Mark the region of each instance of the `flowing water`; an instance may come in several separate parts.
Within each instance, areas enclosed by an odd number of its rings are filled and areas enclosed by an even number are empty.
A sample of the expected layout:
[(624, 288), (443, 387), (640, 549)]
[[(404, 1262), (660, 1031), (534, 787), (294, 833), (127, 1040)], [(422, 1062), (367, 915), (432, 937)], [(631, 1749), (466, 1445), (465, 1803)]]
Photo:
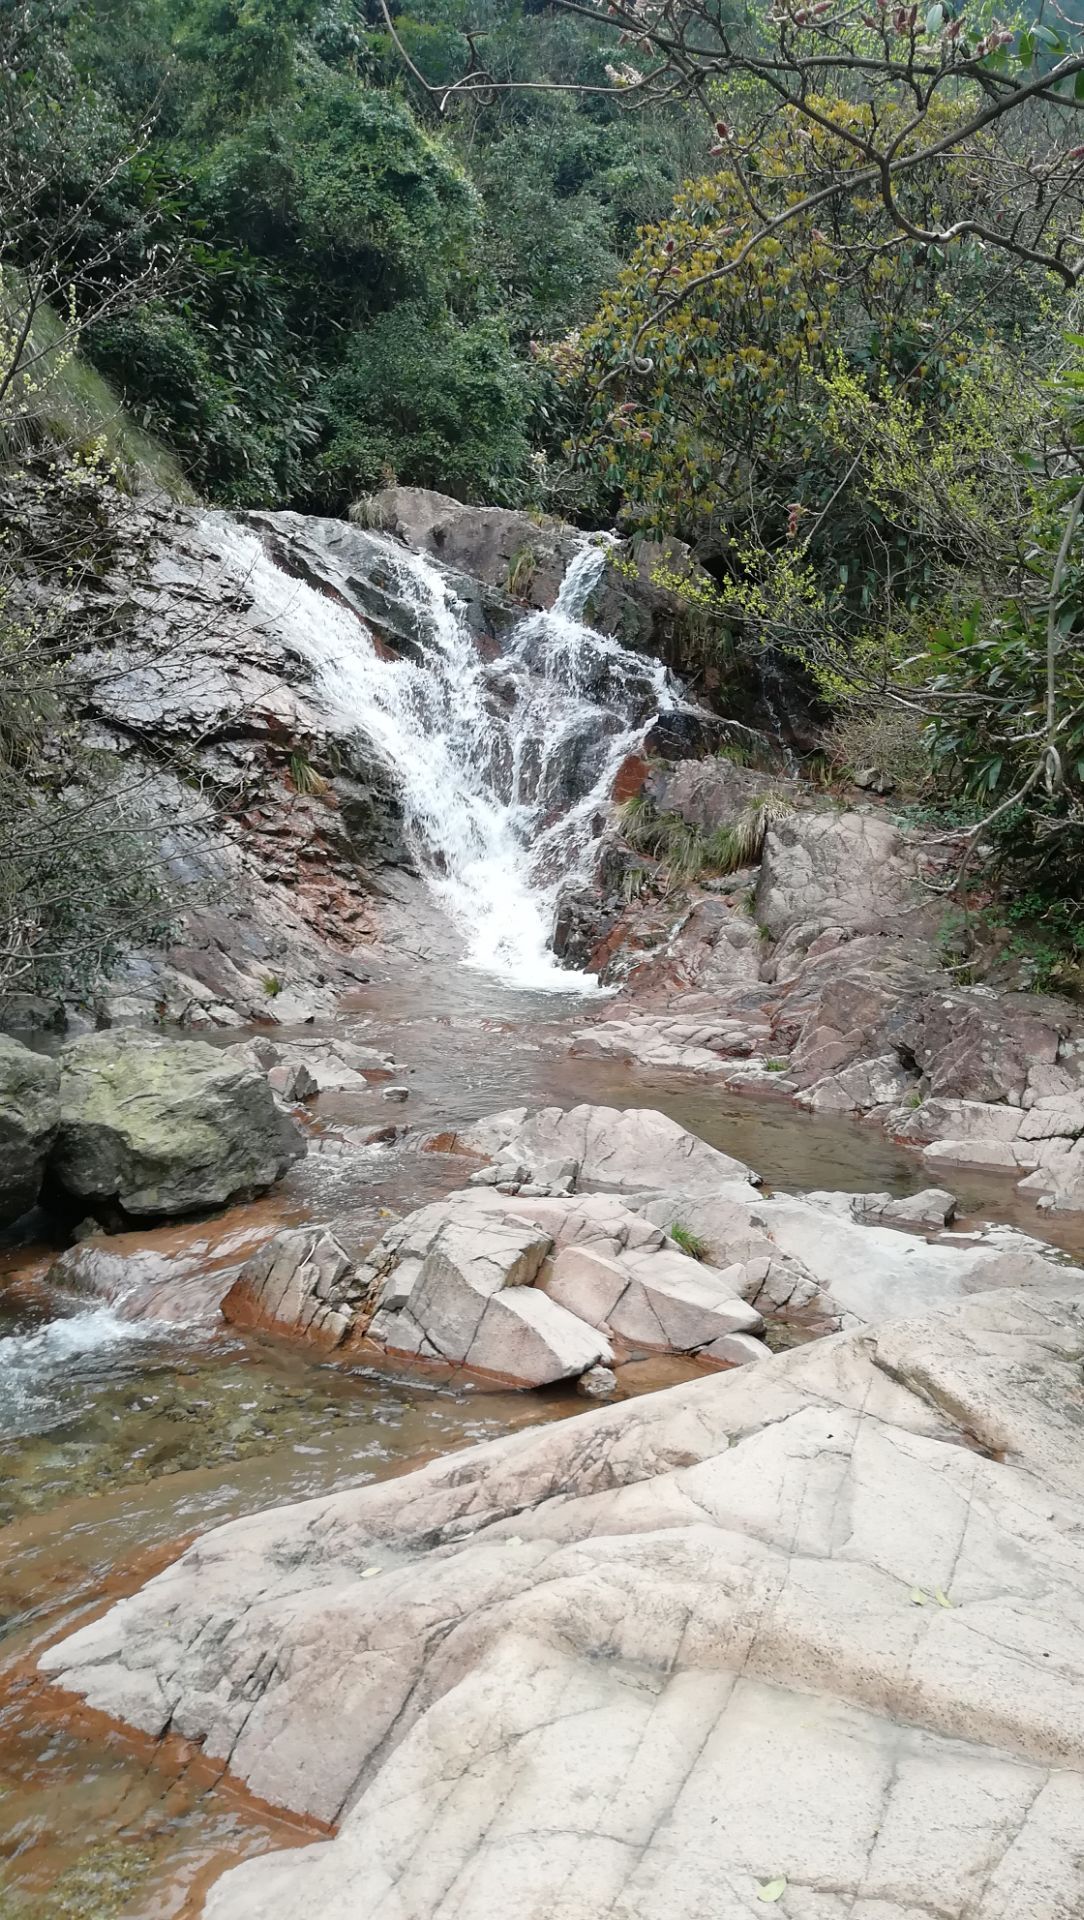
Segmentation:
[[(574, 1390), (525, 1395), (324, 1363), (286, 1343), (226, 1331), (216, 1305), (235, 1266), (276, 1227), (310, 1217), (330, 1221), (351, 1251), (375, 1241), (389, 1218), (462, 1182), (462, 1162), (420, 1149), (422, 1137), (508, 1105), (656, 1105), (715, 1144), (752, 1163), (776, 1186), (912, 1189), (922, 1181), (916, 1162), (870, 1129), (732, 1097), (702, 1084), (568, 1055), (568, 1040), (596, 983), (559, 968), (548, 946), (561, 887), (589, 874), (615, 772), (661, 710), (682, 700), (663, 669), (591, 630), (582, 616), (606, 556), (597, 543), (579, 550), (551, 613), (524, 616), (494, 659), (479, 648), (457, 595), (437, 568), (372, 537), (423, 640), (419, 656), (388, 656), (349, 607), (280, 570), (249, 529), (216, 522), (216, 540), (269, 628), (309, 665), (317, 695), (344, 734), (356, 734), (394, 781), (414, 858), (429, 894), (435, 960), (401, 958), (343, 1008), (335, 1033), (390, 1049), (406, 1066), (411, 1134), (386, 1146), (368, 1143), (374, 1123), (388, 1120), (379, 1085), (318, 1101), (311, 1153), (271, 1197), (216, 1220), (124, 1237), (143, 1263), (129, 1294), (107, 1305), (62, 1297), (45, 1278), (54, 1249), (16, 1246), (0, 1262), (0, 1629), (7, 1658), (0, 1680), (0, 1920), (164, 1920), (198, 1913), (206, 1879), (247, 1852), (309, 1840), (312, 1828), (252, 1802), (179, 1740), (143, 1742), (39, 1685), (32, 1670), (36, 1648), (150, 1575), (196, 1533), (235, 1515), (390, 1474), (458, 1446), (583, 1409)], [(625, 1369), (622, 1392), (646, 1391), (688, 1374), (689, 1364), (652, 1361)], [(450, 922), (459, 958), (450, 959), (439, 928)]]
[(349, 606), (279, 568), (255, 534), (228, 521), (220, 531), (229, 574), (243, 582), (261, 623), (310, 663), (319, 700), (344, 734), (356, 733), (395, 784), (410, 848), (433, 895), (463, 937), (463, 961), (513, 986), (537, 991), (597, 993), (597, 980), (561, 969), (549, 945), (562, 888), (589, 879), (616, 772), (662, 711), (683, 705), (681, 693), (661, 662), (632, 652), (585, 624), (581, 615), (606, 563), (606, 544), (585, 541), (569, 567), (551, 611), (524, 615), (495, 659), (487, 660), (453, 585), (432, 562), (376, 535), (365, 535), (366, 546), (381, 557), (421, 638), (421, 657), (389, 657)]

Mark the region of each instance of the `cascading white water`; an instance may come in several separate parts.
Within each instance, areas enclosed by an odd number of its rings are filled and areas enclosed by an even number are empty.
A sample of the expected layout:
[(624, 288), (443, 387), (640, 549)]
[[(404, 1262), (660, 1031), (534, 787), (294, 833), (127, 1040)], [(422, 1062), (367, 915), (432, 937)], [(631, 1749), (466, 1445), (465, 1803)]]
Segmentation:
[(309, 661), (320, 697), (343, 731), (356, 731), (391, 776), (403, 809), (405, 833), (420, 870), (463, 937), (466, 962), (521, 988), (554, 992), (599, 992), (595, 978), (560, 967), (550, 947), (560, 890), (588, 874), (620, 763), (638, 746), (660, 708), (682, 704), (665, 668), (584, 625), (581, 613), (606, 561), (605, 545), (585, 542), (569, 567), (552, 611), (525, 616), (496, 660), (486, 661), (450, 582), (434, 564), (389, 540), (366, 534), (367, 548), (380, 554), (421, 636), (421, 658), (388, 657), (349, 608), (278, 568), (254, 534), (234, 523), (218, 523), (229, 571), (242, 577), (257, 620)]

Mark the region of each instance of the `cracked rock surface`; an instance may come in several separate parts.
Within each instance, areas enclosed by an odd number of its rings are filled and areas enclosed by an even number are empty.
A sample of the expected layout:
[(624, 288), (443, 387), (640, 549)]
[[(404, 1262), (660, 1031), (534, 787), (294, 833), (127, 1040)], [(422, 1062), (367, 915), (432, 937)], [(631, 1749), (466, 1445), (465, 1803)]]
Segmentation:
[(337, 1837), (234, 1867), (206, 1895), (206, 1920), (494, 1920), (733, 1920), (758, 1912), (757, 1888), (785, 1877), (782, 1911), (798, 1920), (1078, 1920), (1084, 1898), (1084, 1303), (1065, 1294), (979, 1293), (944, 1311), (836, 1337), (748, 1367), (450, 1456), (404, 1478), (257, 1515), (211, 1533), (145, 1588), (44, 1655), (44, 1670), (92, 1704), (154, 1735), (168, 1728), (195, 1740), (264, 1798), (339, 1823)]

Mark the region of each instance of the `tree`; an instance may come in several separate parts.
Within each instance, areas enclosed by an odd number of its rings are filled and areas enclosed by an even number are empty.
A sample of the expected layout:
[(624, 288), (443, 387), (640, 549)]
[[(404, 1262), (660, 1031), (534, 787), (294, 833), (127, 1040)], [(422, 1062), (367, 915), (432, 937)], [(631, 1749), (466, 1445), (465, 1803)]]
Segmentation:
[[(89, 985), (127, 943), (163, 938), (173, 914), (152, 822), (108, 755), (83, 752), (70, 721), (87, 681), (69, 619), (95, 561), (104, 473), (101, 441), (75, 450), (50, 444), (57, 389), (73, 382), (84, 327), (134, 307), (163, 285), (166, 265), (151, 226), (160, 233), (162, 216), (142, 167), (144, 148), (114, 139), (109, 116), (86, 90), (46, 30), (56, 25), (56, 9), (25, 3), (0, 14), (0, 197), (5, 219), (0, 240), (0, 454), (4, 462), (3, 536), (0, 540), (0, 994), (63, 992)], [(129, 224), (120, 247), (108, 208), (112, 196), (134, 178), (149, 225)]]
[[(1070, 287), (1084, 274), (1084, 240), (1079, 219), (1084, 181), (1084, 146), (1073, 142), (1084, 130), (1084, 52), (1073, 44), (1074, 28), (1041, 21), (1015, 28), (990, 21), (987, 7), (937, 0), (926, 10), (871, 0), (869, 11), (846, 0), (776, 0), (767, 14), (712, 0), (553, 0), (559, 11), (600, 24), (613, 36), (620, 60), (606, 69), (610, 88), (633, 112), (680, 99), (700, 108), (714, 128), (713, 150), (733, 173), (753, 216), (746, 244), (750, 250), (792, 222), (865, 193), (875, 196), (894, 232), (930, 247), (969, 241), (996, 247), (1051, 271)], [(760, 178), (758, 152), (766, 124), (781, 115), (808, 133), (833, 130), (832, 106), (861, 100), (869, 112), (845, 134), (851, 164), (827, 169), (799, 195)], [(472, 39), (468, 66), (454, 82), (432, 86), (399, 47), (412, 75), (446, 109), (451, 102), (516, 84), (493, 75)], [(949, 180), (963, 170), (969, 184), (968, 205), (948, 218), (938, 217), (927, 195), (930, 179)], [(1005, 177), (1027, 184), (1023, 194), (996, 191)], [(737, 260), (707, 270), (712, 279), (735, 271)], [(390, 33), (396, 35), (387, 0), (378, 0)]]
[[(18, 0), (0, 12), (0, 411), (0, 433), (10, 436), (16, 422), (32, 432), (36, 399), (92, 326), (151, 297), (164, 283), (177, 259), (177, 242), (169, 203), (161, 194), (148, 155), (149, 121), (132, 130), (118, 126), (106, 103), (80, 82), (64, 49), (60, 0)], [(125, 200), (125, 218), (118, 223), (114, 209), (117, 199)]]

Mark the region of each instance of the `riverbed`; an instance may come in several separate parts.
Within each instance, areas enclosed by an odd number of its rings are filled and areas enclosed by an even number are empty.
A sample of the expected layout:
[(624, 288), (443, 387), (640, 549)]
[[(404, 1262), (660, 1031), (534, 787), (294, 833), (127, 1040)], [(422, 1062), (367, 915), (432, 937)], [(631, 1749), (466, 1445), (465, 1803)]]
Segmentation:
[[(310, 1840), (315, 1828), (251, 1801), (179, 1738), (143, 1742), (40, 1685), (33, 1672), (35, 1650), (147, 1578), (199, 1532), (233, 1516), (388, 1475), (519, 1426), (581, 1413), (587, 1403), (574, 1389), (522, 1394), (317, 1359), (287, 1342), (237, 1334), (217, 1316), (215, 1275), (284, 1223), (327, 1221), (352, 1253), (374, 1242), (391, 1218), (462, 1183), (463, 1160), (425, 1143), (502, 1107), (581, 1103), (654, 1107), (759, 1170), (769, 1188), (912, 1191), (928, 1183), (918, 1160), (869, 1125), (803, 1114), (783, 1099), (739, 1097), (700, 1079), (650, 1073), (569, 1054), (570, 1033), (584, 1018), (582, 995), (516, 992), (451, 962), (403, 957), (348, 1002), (327, 1032), (390, 1052), (407, 1099), (388, 1102), (386, 1077), (310, 1104), (311, 1152), (271, 1197), (212, 1219), (130, 1238), (176, 1261), (179, 1283), (126, 1316), (98, 1304), (60, 1299), (43, 1280), (55, 1249), (33, 1241), (5, 1253), (0, 1271), (0, 1635), (0, 1920), (162, 1920), (199, 1912), (202, 1887), (227, 1864), (258, 1850)], [(1001, 1183), (969, 1177), (956, 1183), (966, 1217), (1004, 1219), (1050, 1239), (1053, 1228)], [(696, 1371), (694, 1363), (652, 1360), (622, 1370), (622, 1394), (656, 1390)], [(1063, 1227), (1061, 1244), (1076, 1251), (1074, 1233)]]

